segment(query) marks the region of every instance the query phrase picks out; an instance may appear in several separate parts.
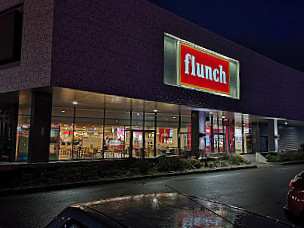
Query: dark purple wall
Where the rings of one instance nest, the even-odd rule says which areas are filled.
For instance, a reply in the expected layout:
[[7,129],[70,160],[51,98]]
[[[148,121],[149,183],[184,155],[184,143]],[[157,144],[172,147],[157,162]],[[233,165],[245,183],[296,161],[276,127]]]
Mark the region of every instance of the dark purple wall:
[[[91,1],[75,0],[55,0],[54,13],[52,66],[51,79],[51,85],[136,98],[202,107],[275,117],[304,120],[304,100],[303,96],[304,74],[284,66],[253,52],[168,12],[144,0],[130,0],[126,1],[116,0]],[[240,61],[241,100],[236,100],[201,92],[170,86],[163,84],[163,39],[164,31],[171,34]]]
[[21,60],[17,62],[0,66],[0,93],[15,91],[32,88],[50,86],[51,59],[52,48],[53,12],[53,0],[44,1],[36,0],[6,0],[0,2],[0,12],[6,11],[6,10],[22,3],[23,1],[23,25],[21,51]]

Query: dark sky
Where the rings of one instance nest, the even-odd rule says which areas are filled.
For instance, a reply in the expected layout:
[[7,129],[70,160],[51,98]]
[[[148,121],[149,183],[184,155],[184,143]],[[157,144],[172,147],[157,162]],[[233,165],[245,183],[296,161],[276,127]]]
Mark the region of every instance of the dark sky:
[[239,44],[293,68],[304,72],[304,0],[206,0],[148,0],[154,3],[211,31],[229,39]]

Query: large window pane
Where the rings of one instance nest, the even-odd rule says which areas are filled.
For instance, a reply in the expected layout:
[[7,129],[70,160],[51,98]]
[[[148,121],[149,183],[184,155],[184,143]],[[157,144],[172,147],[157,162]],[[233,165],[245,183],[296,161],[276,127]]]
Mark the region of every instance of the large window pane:
[[28,159],[28,150],[29,142],[30,122],[30,116],[28,115],[18,115],[17,137],[16,142],[16,160],[19,161],[27,161]]
[[179,125],[178,121],[178,117],[179,116],[158,114],[157,119],[157,131],[156,135],[157,139],[156,138],[157,144],[156,146],[157,150],[157,155],[164,154],[178,154],[178,125]]
[[72,152],[73,130],[73,118],[71,117],[52,117],[52,121],[50,137],[50,152],[49,159],[52,160],[68,160],[73,158]]
[[74,159],[93,159],[100,158],[102,157],[101,150],[102,152],[103,131],[102,120],[100,119],[80,118],[76,118],[75,125],[74,142],[74,146],[73,155]]
[[125,157],[126,155],[125,145],[126,141],[126,130],[124,126],[112,126],[106,125],[105,128],[105,154],[105,158],[118,158]]
[[191,116],[189,115],[182,115],[181,118],[181,125],[180,134],[181,146],[180,144],[181,152],[182,154],[186,152],[191,149]]

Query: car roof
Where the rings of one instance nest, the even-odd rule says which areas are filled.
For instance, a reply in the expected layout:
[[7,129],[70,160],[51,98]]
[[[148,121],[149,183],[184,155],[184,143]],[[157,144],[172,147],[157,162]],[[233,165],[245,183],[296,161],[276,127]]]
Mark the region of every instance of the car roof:
[[91,202],[72,205],[71,208],[77,208],[91,213],[94,212],[112,220],[115,224],[119,224],[123,227],[154,227],[164,227],[168,228],[173,227],[287,227],[288,225],[277,220],[249,212],[242,209],[212,201],[203,198],[175,193],[159,193],[155,194],[148,194],[129,196],[125,196]]

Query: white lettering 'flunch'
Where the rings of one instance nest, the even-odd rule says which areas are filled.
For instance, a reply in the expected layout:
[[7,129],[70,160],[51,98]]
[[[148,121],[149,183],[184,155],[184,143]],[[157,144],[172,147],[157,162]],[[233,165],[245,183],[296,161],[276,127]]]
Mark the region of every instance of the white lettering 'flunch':
[[184,59],[185,65],[185,74],[189,74],[189,65],[191,61],[191,74],[192,76],[196,76],[202,78],[208,79],[212,81],[218,82],[223,84],[227,84],[226,77],[226,73],[227,72],[223,71],[223,66],[221,65],[219,65],[219,69],[215,68],[216,69],[212,69],[212,67],[198,63],[195,62],[195,56],[192,55],[188,53],[185,56],[185,61]]

